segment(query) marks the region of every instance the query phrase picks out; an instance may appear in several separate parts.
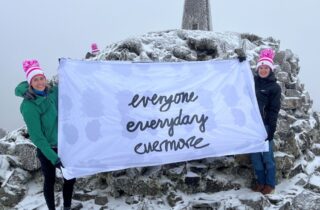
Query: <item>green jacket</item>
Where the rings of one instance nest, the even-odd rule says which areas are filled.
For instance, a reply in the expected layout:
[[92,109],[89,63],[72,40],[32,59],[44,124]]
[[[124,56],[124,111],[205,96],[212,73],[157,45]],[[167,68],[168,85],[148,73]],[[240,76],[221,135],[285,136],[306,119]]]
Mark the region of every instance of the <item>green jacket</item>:
[[48,91],[47,96],[38,96],[34,95],[35,98],[25,97],[25,93],[28,91],[29,85],[26,80],[17,86],[15,90],[15,95],[19,96],[24,98],[21,104],[20,109],[28,130],[29,135],[31,140],[51,162],[52,164],[56,164],[58,160],[58,157],[56,153],[51,147],[57,147],[58,123],[58,87],[53,87]]

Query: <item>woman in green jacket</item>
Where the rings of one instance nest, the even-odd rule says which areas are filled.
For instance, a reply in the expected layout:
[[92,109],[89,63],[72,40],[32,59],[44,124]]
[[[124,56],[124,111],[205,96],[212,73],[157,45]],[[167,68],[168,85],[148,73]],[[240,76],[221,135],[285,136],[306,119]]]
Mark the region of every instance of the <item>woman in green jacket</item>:
[[[15,92],[16,96],[24,97],[20,107],[20,111],[26,124],[31,141],[37,146],[37,155],[41,164],[41,169],[44,176],[44,183],[43,190],[45,199],[49,210],[55,210],[54,188],[56,173],[56,168],[61,168],[63,166],[57,154],[58,117],[58,91],[57,87],[50,87],[47,82],[46,78],[37,60],[27,60],[23,62],[23,67],[26,74],[27,81],[22,82],[16,87]],[[75,179],[68,180],[64,179],[63,189],[64,209],[66,210],[71,209],[71,204],[74,182],[75,184]]]

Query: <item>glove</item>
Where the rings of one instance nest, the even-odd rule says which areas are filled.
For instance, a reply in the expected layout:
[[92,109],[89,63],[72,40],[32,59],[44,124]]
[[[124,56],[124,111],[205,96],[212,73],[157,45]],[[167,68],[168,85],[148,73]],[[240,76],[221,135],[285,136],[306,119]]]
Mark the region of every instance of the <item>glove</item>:
[[270,134],[270,130],[268,125],[265,125],[265,128],[268,135],[266,139],[265,140],[265,141],[269,141],[273,140],[273,135]]
[[55,167],[60,169],[61,171],[61,168],[65,168],[64,167],[60,159],[58,159],[57,163],[56,161]]
[[246,60],[246,55],[243,49],[239,48],[235,49],[234,51],[237,55],[237,57],[240,63]]
[[265,141],[272,141],[273,139],[273,137],[272,136],[268,134],[268,136]]

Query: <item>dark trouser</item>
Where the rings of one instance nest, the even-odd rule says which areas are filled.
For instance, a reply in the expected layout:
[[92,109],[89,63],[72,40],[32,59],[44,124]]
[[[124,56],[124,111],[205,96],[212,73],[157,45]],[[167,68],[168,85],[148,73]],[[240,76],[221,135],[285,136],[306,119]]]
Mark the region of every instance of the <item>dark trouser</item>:
[[276,182],[276,176],[275,178],[276,171],[276,167],[273,152],[273,140],[269,142],[269,151],[267,152],[253,153],[250,155],[251,157],[252,164],[254,168],[257,179],[258,184],[263,185],[268,185],[274,188],[275,188]]
[[[45,199],[49,210],[55,210],[55,206],[54,187],[56,175],[56,169],[54,165],[47,159],[39,149],[37,149],[37,155],[40,161],[41,165],[41,169],[44,177],[44,181],[43,190]],[[71,203],[73,191],[74,184],[76,180],[77,179],[73,179],[69,180],[64,179],[63,189],[63,193],[64,207],[71,207]],[[55,148],[54,150],[57,152]]]

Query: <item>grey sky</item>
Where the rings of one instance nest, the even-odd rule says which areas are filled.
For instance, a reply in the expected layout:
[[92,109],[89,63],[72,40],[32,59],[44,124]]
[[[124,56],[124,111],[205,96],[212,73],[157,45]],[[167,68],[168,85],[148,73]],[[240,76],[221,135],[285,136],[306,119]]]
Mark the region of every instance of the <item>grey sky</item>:
[[[65,1],[61,0],[52,1],[34,0],[23,1],[13,0],[0,0],[0,24],[1,30],[0,45],[1,49],[0,56],[1,60],[0,65],[1,72],[0,93],[1,100],[0,119],[0,127],[10,131],[24,125],[19,109],[21,99],[14,96],[14,89],[19,82],[25,79],[22,67],[22,60],[34,58],[39,60],[41,66],[49,78],[57,73],[57,59],[61,57],[82,58],[89,49],[92,42],[96,42],[100,48],[117,41],[130,37],[143,34],[147,32],[181,28],[183,6],[184,0],[113,0],[103,1],[94,0],[90,1],[84,0]],[[316,10],[320,8],[320,0],[291,1],[287,0],[271,0],[267,1],[247,0],[238,1],[234,0],[211,0],[213,29],[220,32],[229,31],[253,33],[263,37],[271,36],[281,41],[281,49],[290,49],[299,56],[301,69],[300,78],[314,101],[314,109],[320,110],[320,86],[319,82],[320,70],[315,61],[319,60],[320,38],[320,13]]]

